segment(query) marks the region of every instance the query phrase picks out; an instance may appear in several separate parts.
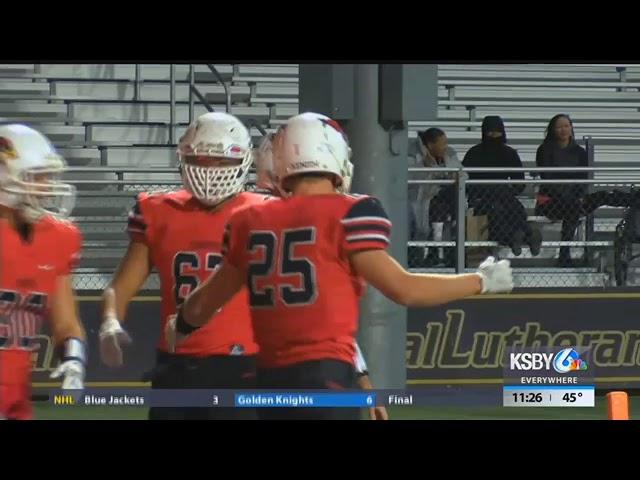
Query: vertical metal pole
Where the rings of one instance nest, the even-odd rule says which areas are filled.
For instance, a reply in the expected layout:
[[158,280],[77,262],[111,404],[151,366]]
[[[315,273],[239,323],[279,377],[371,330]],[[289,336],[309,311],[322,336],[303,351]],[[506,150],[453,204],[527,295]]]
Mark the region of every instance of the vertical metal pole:
[[[587,167],[594,167],[594,145],[591,137],[587,136],[583,137],[588,160]],[[585,233],[585,240],[590,241],[594,238],[594,214],[590,214],[586,216]],[[593,249],[587,246],[584,251],[584,260],[590,265],[593,259]],[[588,179],[594,179],[594,171],[588,171]],[[592,184],[587,184],[587,193],[591,193],[593,186]]]
[[104,167],[108,166],[108,152],[107,147],[103,146],[99,146],[100,158],[100,167]]
[[457,201],[457,212],[456,225],[457,229],[456,252],[456,273],[463,273],[465,269],[465,252],[466,230],[466,182],[462,170],[459,170],[456,175],[457,179],[456,188],[457,186],[457,193],[456,197]]
[[189,125],[193,121],[194,115],[194,101],[193,90],[195,86],[194,64],[189,64]]
[[626,82],[627,80],[627,71],[626,67],[618,67],[617,69],[619,73],[621,82]]
[[[375,64],[356,64],[354,68],[354,116],[345,126],[353,150],[354,172],[352,191],[374,195],[380,200],[393,223],[390,252],[401,264],[406,265],[408,229],[407,208],[407,161],[408,131],[406,125],[394,129],[392,138],[396,154],[391,152],[389,132],[379,124],[379,108],[381,95],[385,94],[379,87],[379,76],[380,66]],[[370,289],[361,304],[359,340],[368,361],[374,385],[379,388],[404,388],[406,384],[406,308],[393,303],[376,290]]]
[[134,100],[136,101],[140,100],[140,93],[141,71],[141,65],[139,64],[135,64],[135,72],[134,93]]
[[169,144],[175,144],[175,64],[170,64],[170,107]]

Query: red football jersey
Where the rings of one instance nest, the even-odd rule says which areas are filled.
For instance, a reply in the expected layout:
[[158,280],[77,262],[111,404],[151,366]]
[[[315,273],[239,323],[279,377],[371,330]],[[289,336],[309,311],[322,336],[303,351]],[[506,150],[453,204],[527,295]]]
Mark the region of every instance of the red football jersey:
[[[176,313],[176,309],[197,286],[208,278],[221,262],[221,251],[224,226],[234,212],[253,204],[264,202],[267,196],[244,192],[229,200],[217,210],[207,209],[185,190],[166,193],[141,193],[130,215],[128,231],[132,240],[146,244],[150,251],[151,261],[159,274],[161,286],[161,332],[158,348],[163,351],[167,351],[164,328],[168,317]],[[176,348],[178,354],[199,356],[220,355],[254,355],[258,350],[253,336],[246,289],[242,289],[216,316],[216,320],[195,332]]]
[[32,226],[32,231],[26,240],[4,219],[0,219],[0,416],[15,418],[31,418],[30,395],[30,377],[32,361],[32,340],[40,331],[44,320],[49,314],[50,297],[55,293],[56,280],[59,276],[68,275],[79,261],[82,239],[80,232],[72,223],[46,216]]
[[355,352],[354,342],[359,314],[359,300],[363,284],[350,265],[349,254],[358,250],[387,249],[392,225],[379,201],[374,197],[330,194],[277,199],[249,207],[233,216],[228,225],[225,237],[225,260],[246,273],[255,335],[260,348],[259,365],[266,368],[279,367],[310,360],[335,359],[353,363]]

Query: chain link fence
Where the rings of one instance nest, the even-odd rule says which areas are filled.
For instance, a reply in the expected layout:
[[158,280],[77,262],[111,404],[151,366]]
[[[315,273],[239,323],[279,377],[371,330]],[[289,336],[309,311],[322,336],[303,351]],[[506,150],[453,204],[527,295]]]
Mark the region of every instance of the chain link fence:
[[408,254],[409,268],[418,271],[461,272],[473,269],[488,255],[509,259],[513,265],[516,287],[599,287],[633,285],[635,273],[633,263],[640,255],[634,244],[640,241],[640,191],[634,188],[635,177],[640,179],[640,169],[626,168],[522,168],[510,170],[491,168],[455,169],[411,168],[409,184],[409,206],[410,218]]
[[[67,180],[77,187],[77,200],[72,219],[78,224],[84,236],[81,266],[74,275],[74,286],[77,290],[90,291],[101,291],[107,286],[116,268],[126,251],[129,241],[126,231],[128,214],[134,204],[136,196],[141,192],[172,191],[179,189],[183,186],[177,168],[94,168],[70,168]],[[154,272],[147,280],[142,290],[157,292],[160,288],[159,279]],[[255,186],[255,173],[251,170],[248,185],[249,190]]]
[[[74,275],[74,286],[77,290],[90,291],[101,291],[107,286],[118,264],[123,257],[129,242],[126,230],[128,214],[139,192],[170,191],[179,189],[182,185],[177,168],[108,168],[76,167],[69,170],[66,180],[75,185],[77,189],[76,205],[72,217],[82,231],[84,239],[81,265]],[[159,282],[155,272],[148,279],[142,290],[159,291]]]
[[[598,287],[635,284],[640,273],[633,263],[640,257],[640,205],[640,193],[632,187],[640,177],[640,168],[513,169],[524,174],[524,179],[505,179],[505,169],[411,168],[409,184],[409,221],[408,265],[411,270],[450,273],[474,270],[487,255],[511,259],[517,287]],[[127,215],[139,191],[177,190],[181,185],[179,174],[173,169],[86,169],[73,169],[78,196],[74,217],[85,235],[82,268],[74,275],[75,287],[80,290],[103,290],[129,244],[126,231]],[[564,179],[547,179],[546,171],[565,172]],[[155,276],[149,279],[145,288],[154,291],[160,287]]]
[[[96,271],[94,269],[80,268],[74,274],[73,279],[74,289],[78,290],[102,292],[108,285],[112,278],[114,270]],[[154,271],[147,279],[141,288],[141,292],[158,293],[160,290],[160,281],[158,275]]]

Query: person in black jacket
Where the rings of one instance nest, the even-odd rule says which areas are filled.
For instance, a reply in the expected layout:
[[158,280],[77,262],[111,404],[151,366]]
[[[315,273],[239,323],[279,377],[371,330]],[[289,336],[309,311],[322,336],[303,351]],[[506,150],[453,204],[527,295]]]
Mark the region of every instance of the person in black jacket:
[[[537,197],[536,214],[545,216],[554,221],[562,220],[561,241],[573,240],[580,217],[591,213],[600,206],[606,205],[627,207],[636,204],[636,195],[619,190],[595,192],[587,195],[587,184],[577,184],[566,183],[554,185],[541,185]],[[587,151],[576,143],[573,123],[567,114],[558,114],[551,119],[547,128],[544,142],[537,148],[536,161],[537,167],[588,167]],[[559,171],[555,172],[541,172],[541,179],[555,179],[559,180],[588,178],[588,172],[574,172]],[[562,246],[559,253],[558,265],[565,267],[573,266],[570,256],[570,247]]]
[[[516,256],[521,255],[523,242],[529,245],[532,255],[538,255],[540,251],[541,237],[539,230],[532,228],[527,222],[527,212],[516,196],[524,190],[524,184],[503,184],[490,185],[470,185],[468,191],[469,207],[474,208],[475,214],[488,214],[489,226],[489,238],[501,244],[510,246]],[[522,162],[516,150],[507,145],[507,137],[502,119],[498,116],[485,116],[482,125],[482,142],[468,150],[463,161],[463,166],[467,168],[476,167],[501,167],[506,170],[499,172],[469,172],[469,179],[524,179],[524,173],[520,171],[509,171],[508,168],[522,168]]]

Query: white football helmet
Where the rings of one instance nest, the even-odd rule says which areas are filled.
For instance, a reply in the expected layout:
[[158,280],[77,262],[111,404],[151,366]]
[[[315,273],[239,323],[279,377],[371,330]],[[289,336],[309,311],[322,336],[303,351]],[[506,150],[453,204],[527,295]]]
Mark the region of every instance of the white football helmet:
[[290,118],[274,137],[272,150],[274,173],[279,188],[282,189],[282,182],[290,176],[303,173],[330,173],[336,176],[336,188],[342,192],[348,192],[354,167],[350,162],[351,152],[346,135],[337,122],[324,115],[308,112]]
[[[189,126],[178,145],[178,155],[181,168],[184,187],[194,195],[203,204],[214,206],[226,199],[239,193],[243,190],[253,158],[251,140],[249,132],[239,119],[229,114],[220,112],[211,112],[201,116]],[[204,166],[192,163],[190,159],[198,157],[211,157],[237,161],[232,166]]]
[[47,138],[36,130],[23,125],[12,124],[0,126],[0,204],[20,210],[27,221],[35,221],[45,214],[49,214],[59,217],[67,217],[74,208],[76,191],[75,186],[59,181],[67,166],[65,160],[60,156]]

